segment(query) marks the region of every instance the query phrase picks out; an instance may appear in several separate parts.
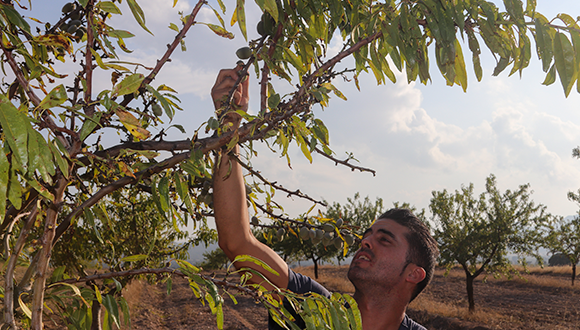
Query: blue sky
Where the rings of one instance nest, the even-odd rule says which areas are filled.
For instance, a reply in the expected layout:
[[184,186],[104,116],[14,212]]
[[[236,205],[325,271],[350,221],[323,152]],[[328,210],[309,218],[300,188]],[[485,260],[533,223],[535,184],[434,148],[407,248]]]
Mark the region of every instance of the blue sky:
[[[426,86],[414,83],[407,84],[404,75],[398,74],[398,83],[378,86],[371,74],[362,78],[360,93],[352,83],[336,81],[336,86],[347,96],[348,102],[334,97],[324,112],[317,106],[315,112],[329,128],[332,148],[340,159],[348,152],[353,152],[361,165],[377,170],[376,178],[367,173],[352,172],[317,156],[311,165],[295,147],[291,152],[292,169],[287,168],[285,160],[263,148],[252,162],[266,177],[292,189],[298,188],[312,197],[343,203],[357,192],[372,199],[382,197],[387,206],[396,201],[409,202],[419,208],[428,208],[432,190],[454,190],[473,182],[477,193],[483,190],[486,177],[492,172],[496,175],[500,189],[517,189],[519,184],[531,183],[534,201],[547,205],[550,213],[566,216],[576,213],[578,207],[566,198],[567,191],[580,189],[580,161],[572,158],[572,149],[580,144],[580,96],[574,91],[566,99],[559,81],[550,86],[543,86],[544,74],[534,52],[530,66],[520,78],[517,74],[508,78],[509,69],[498,77],[491,77],[494,66],[492,55],[484,51],[482,55],[484,70],[483,81],[478,83],[471,73],[467,94],[458,87],[446,87],[433,60],[431,68],[432,82]],[[153,84],[165,83],[178,90],[184,110],[173,120],[188,129],[186,136],[174,130],[170,138],[181,139],[189,137],[213,112],[209,92],[219,68],[235,66],[235,49],[247,45],[237,27],[229,28],[237,37],[233,40],[218,38],[204,25],[195,25],[186,39],[187,52],[178,51]],[[190,12],[195,2],[180,0],[174,9],[172,0],[139,0],[146,14],[147,25],[156,36],[147,35],[134,21],[124,1],[120,7],[127,15],[115,19],[115,26],[135,33],[137,37],[125,41],[134,52],[123,58],[153,67],[176,33],[167,28],[169,22],[178,23],[177,11]],[[574,17],[580,16],[580,3],[576,0],[538,0],[538,10],[550,19],[562,11]],[[45,1],[33,3],[33,16],[44,20],[57,18],[65,1]],[[260,16],[252,1],[247,1],[248,30],[250,39],[258,36],[253,27]],[[288,213],[295,217],[311,205],[297,200],[290,200],[280,194]],[[258,86],[254,75],[251,81],[252,102],[250,112],[257,108]],[[216,22],[212,11],[207,7],[200,12],[199,21]],[[111,88],[108,73],[98,76],[97,88]],[[224,1],[229,8],[224,20],[230,21],[234,1]],[[289,88],[274,79],[277,89],[284,90]]]

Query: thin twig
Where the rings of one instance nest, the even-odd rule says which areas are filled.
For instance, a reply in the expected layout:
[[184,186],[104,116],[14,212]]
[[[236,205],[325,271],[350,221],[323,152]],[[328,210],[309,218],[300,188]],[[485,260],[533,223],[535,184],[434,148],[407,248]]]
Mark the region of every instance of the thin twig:
[[345,160],[339,160],[327,154],[323,151],[315,147],[315,151],[320,154],[329,159],[335,162],[335,165],[341,164],[350,168],[351,168],[352,171],[357,170],[361,171],[362,172],[369,172],[373,174],[373,176],[376,176],[376,171],[372,169],[368,168],[361,167],[359,166],[353,165],[348,162],[351,158],[349,158]]
[[[193,9],[188,19],[181,30],[176,36],[173,42],[169,46],[162,58],[158,60],[156,65],[152,71],[145,78],[140,86],[142,87],[150,83],[156,76],[159,72],[163,66],[169,59],[173,52],[179,45],[181,41],[185,36],[189,29],[194,23],[197,15],[203,5],[206,4],[206,0],[199,0],[195,7]],[[123,107],[127,106],[134,98],[134,93],[126,94],[123,100],[120,104]]]
[[235,158],[237,162],[254,176],[258,178],[267,185],[271,186],[276,189],[284,192],[289,195],[286,197],[295,196],[308,200],[312,202],[326,207],[327,205],[325,202],[316,200],[301,192],[299,189],[294,191],[289,190],[280,185],[277,184],[277,182],[271,182],[262,176],[259,172],[254,170],[251,166],[242,162],[234,155],[230,155],[230,157]]

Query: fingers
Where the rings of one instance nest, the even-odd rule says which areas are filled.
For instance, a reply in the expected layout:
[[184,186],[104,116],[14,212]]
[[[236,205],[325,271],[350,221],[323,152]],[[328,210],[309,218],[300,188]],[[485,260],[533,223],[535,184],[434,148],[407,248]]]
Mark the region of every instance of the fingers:
[[[221,69],[211,90],[211,94],[216,110],[223,106],[222,103],[226,100],[239,77],[238,72],[242,67],[240,64],[233,69]],[[242,110],[247,111],[249,100],[249,80],[246,78],[238,85],[233,95],[233,101],[235,105],[239,106]]]

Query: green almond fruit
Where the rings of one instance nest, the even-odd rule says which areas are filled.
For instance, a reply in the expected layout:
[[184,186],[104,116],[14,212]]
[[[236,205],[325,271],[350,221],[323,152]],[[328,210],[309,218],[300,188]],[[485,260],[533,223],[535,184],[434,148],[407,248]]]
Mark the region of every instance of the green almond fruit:
[[75,12],[70,15],[70,19],[73,20],[80,20],[81,16],[81,11],[77,11]]
[[283,240],[283,238],[286,232],[284,228],[279,228],[276,234],[278,239],[281,240]]
[[70,25],[67,30],[67,33],[71,33],[70,34],[74,33],[78,30],[78,26],[74,25]]
[[344,222],[343,220],[339,218],[336,222],[336,226],[339,227],[341,227],[342,226]]
[[252,225],[257,225],[259,224],[259,220],[256,216],[252,216],[251,221]]
[[332,232],[334,231],[334,227],[333,225],[329,223],[325,223],[324,225],[323,223],[322,229],[326,232]]
[[257,25],[257,32],[258,32],[260,36],[264,36],[265,34],[264,26],[264,22],[261,20],[260,20]]
[[300,230],[300,238],[303,240],[309,240],[310,238],[310,231],[309,229],[305,227],[301,227]]
[[341,238],[339,237],[335,237],[333,241],[333,245],[338,249],[342,249],[343,245],[343,242]]
[[163,113],[162,108],[159,104],[155,103],[152,105],[152,109],[155,116],[160,117],[162,114]]
[[354,237],[352,235],[348,234],[343,236],[345,237],[344,238],[347,245],[349,245],[349,246],[354,244]]
[[75,9],[75,5],[76,4],[68,2],[70,3],[66,3],[62,8],[62,12],[66,14],[69,13]]
[[250,58],[252,55],[252,50],[248,47],[241,47],[243,48],[239,48],[236,52],[236,56],[241,59],[244,60]]

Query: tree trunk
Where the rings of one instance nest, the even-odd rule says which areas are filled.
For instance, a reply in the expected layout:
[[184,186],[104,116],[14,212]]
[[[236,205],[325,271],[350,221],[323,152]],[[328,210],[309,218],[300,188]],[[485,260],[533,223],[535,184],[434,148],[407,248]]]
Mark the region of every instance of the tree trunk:
[[101,317],[101,315],[102,307],[98,300],[94,300],[92,303],[92,322],[90,330],[102,330]]
[[573,264],[572,267],[572,286],[574,286],[576,274],[576,264]]
[[55,190],[55,199],[48,208],[46,212],[44,231],[41,241],[42,243],[42,249],[37,253],[40,255],[36,270],[35,280],[33,285],[32,306],[32,310],[31,329],[36,330],[43,330],[43,320],[42,322],[44,297],[50,259],[52,253],[53,241],[55,233],[57,218],[61,208],[64,194],[68,182],[65,178],[60,177],[57,182],[57,187]]
[[466,274],[466,286],[468,298],[469,308],[469,312],[472,313],[475,311],[474,295],[473,284],[475,277],[471,276],[471,274]]
[[315,279],[318,279],[318,259],[314,258],[311,259],[314,261],[314,271]]

